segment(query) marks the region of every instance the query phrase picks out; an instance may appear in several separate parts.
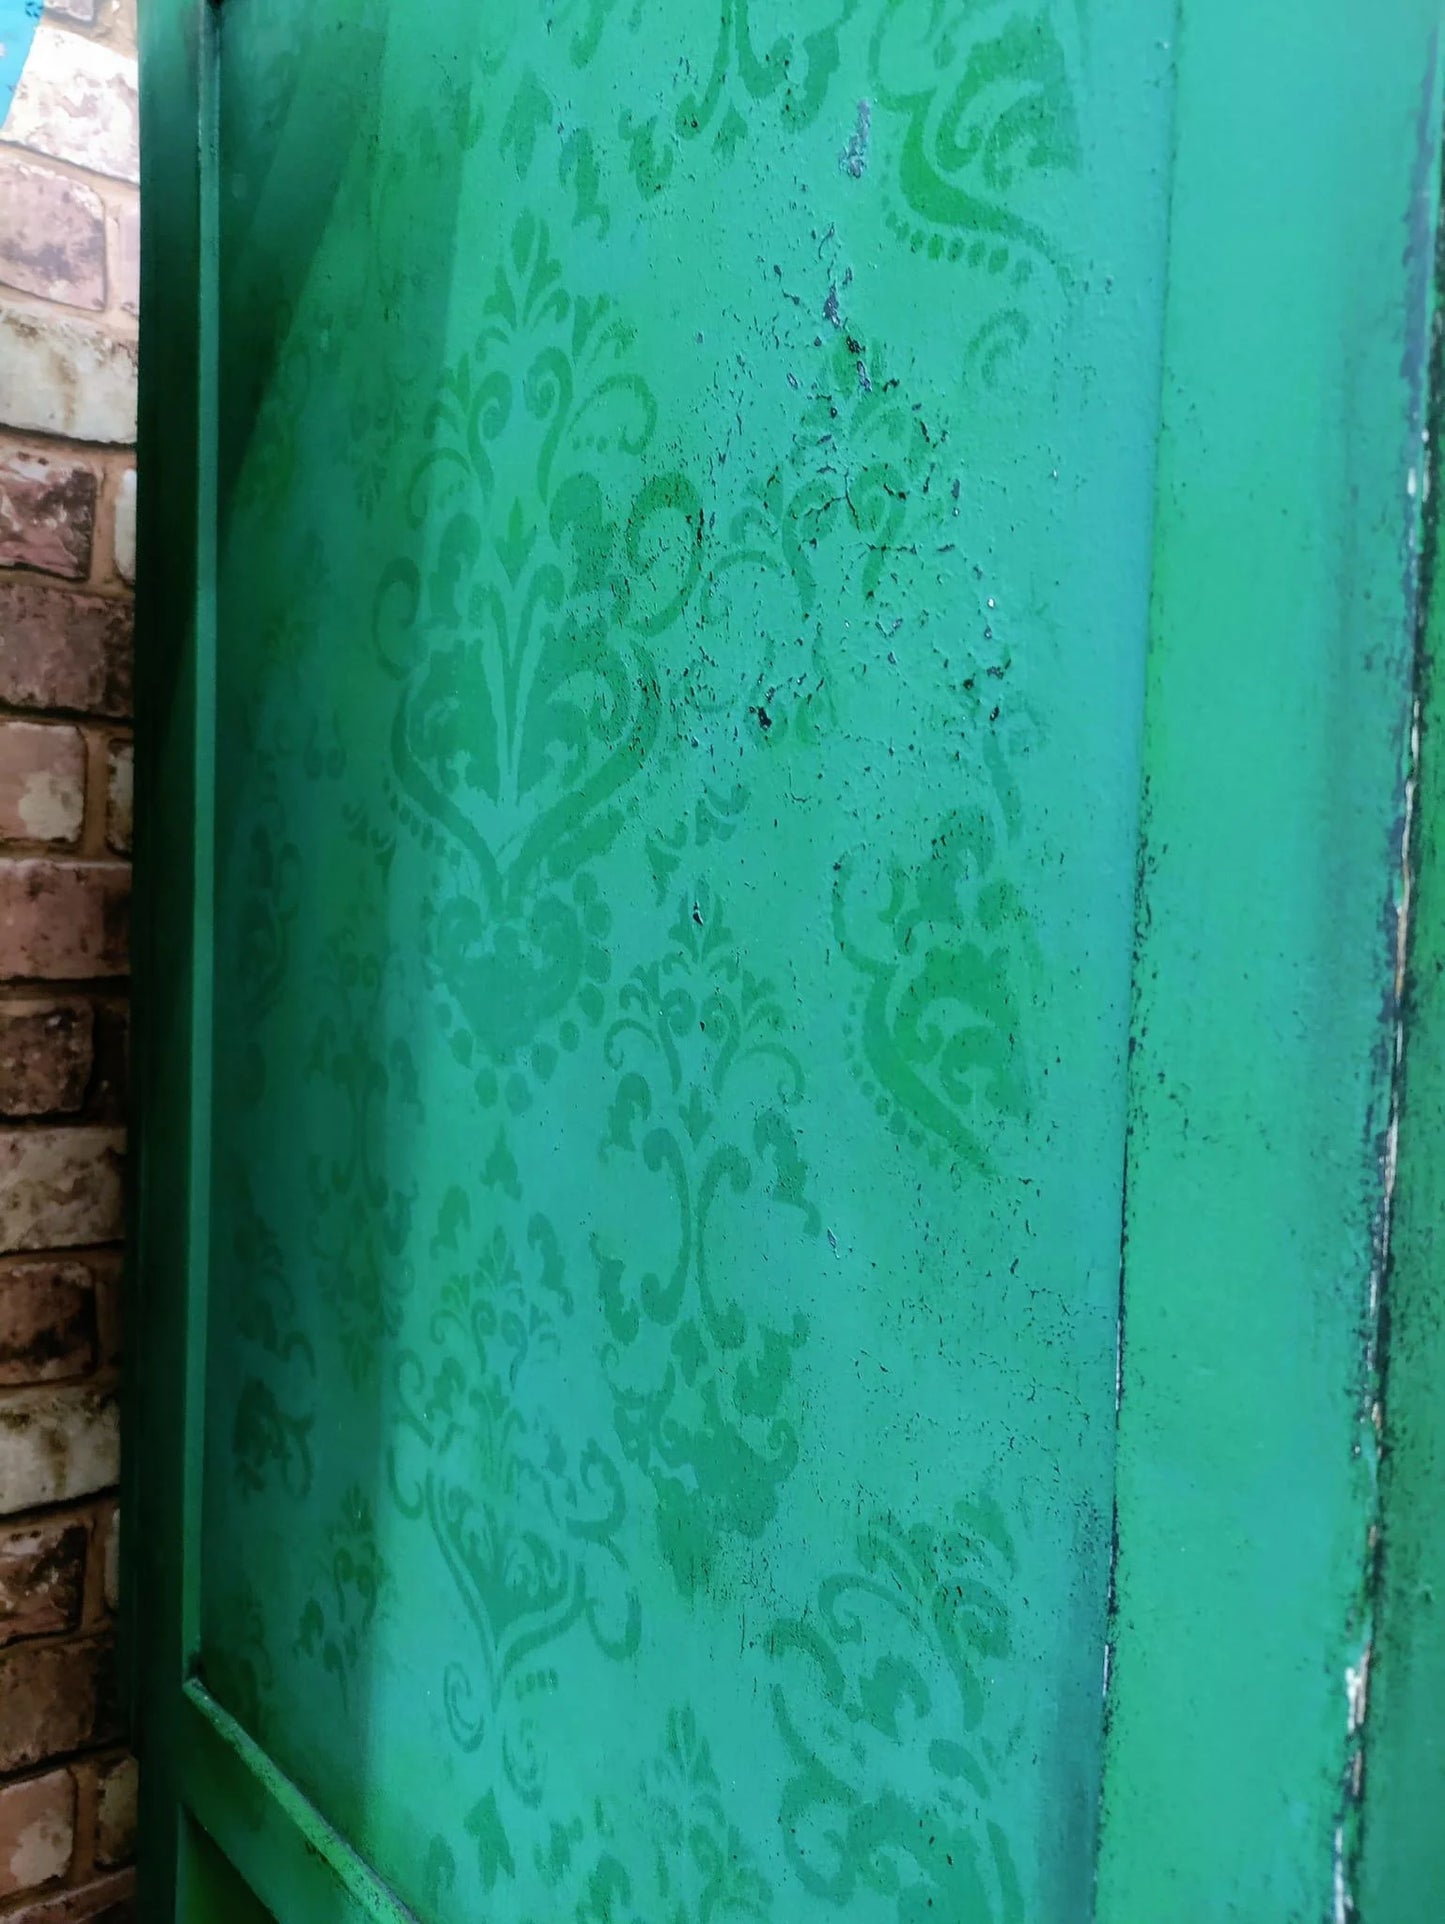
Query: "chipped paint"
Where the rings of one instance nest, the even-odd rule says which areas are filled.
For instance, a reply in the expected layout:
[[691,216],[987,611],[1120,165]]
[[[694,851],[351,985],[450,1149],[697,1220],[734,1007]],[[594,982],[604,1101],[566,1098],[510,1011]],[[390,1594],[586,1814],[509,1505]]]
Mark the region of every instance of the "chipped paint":
[[839,158],[842,170],[853,179],[861,179],[866,170],[871,132],[871,111],[869,103],[865,98],[858,102],[856,126]]
[[1445,1462],[1439,1387],[1442,1378],[1439,1245],[1442,1103],[1441,1004],[1445,804],[1440,763],[1442,622],[1438,488],[1434,457],[1445,400],[1445,347],[1439,298],[1445,251],[1440,229],[1441,74],[1438,35],[1427,63],[1418,122],[1418,170],[1408,255],[1430,325],[1404,362],[1419,404],[1415,456],[1409,465],[1410,537],[1407,559],[1415,616],[1415,699],[1412,707],[1395,980],[1397,1007],[1393,1110],[1387,1150],[1388,1237],[1379,1290],[1379,1387],[1371,1417],[1379,1448],[1378,1499],[1368,1545],[1370,1626],[1367,1715],[1356,1759],[1347,1898],[1367,1924],[1434,1924],[1445,1882],[1445,1842],[1439,1823],[1445,1776],[1438,1709],[1445,1686],[1445,1644],[1434,1599],[1445,1594],[1445,1536],[1439,1525],[1439,1493]]
[[[1344,1],[1264,12],[1231,3],[1192,12],[1181,58],[1146,754],[1145,828],[1131,1090],[1116,1605],[1098,1924],[1186,1914],[1192,1918],[1353,1916],[1360,1870],[1360,1799],[1371,1795],[1382,1669],[1374,1588],[1390,1525],[1380,1502],[1382,1441],[1394,1417],[1380,1380],[1394,1314],[1394,1211],[1400,1159],[1401,959],[1413,908],[1404,850],[1414,832],[1410,773],[1416,618],[1410,531],[1431,483],[1420,461],[1427,274],[1415,247],[1423,207],[1428,256],[1439,154],[1432,10],[1406,5],[1364,43]],[[1247,72],[1236,58],[1242,33],[1255,50]]]

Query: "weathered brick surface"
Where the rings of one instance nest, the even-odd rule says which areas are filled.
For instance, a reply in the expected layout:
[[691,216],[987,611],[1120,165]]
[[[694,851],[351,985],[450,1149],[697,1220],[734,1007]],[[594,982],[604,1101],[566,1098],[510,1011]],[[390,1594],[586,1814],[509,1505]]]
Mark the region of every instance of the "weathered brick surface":
[[112,741],[108,751],[107,817],[106,837],[108,846],[115,853],[128,855],[131,851],[133,827],[133,747],[129,741]]
[[136,515],[136,474],[133,468],[124,471],[118,485],[113,527],[113,548],[116,571],[126,583],[133,583],[135,571]]
[[138,1768],[134,1757],[124,1756],[102,1766],[97,1775],[97,1823],[94,1860],[102,1867],[111,1867],[129,1861],[133,1853],[135,1840],[138,1790]]
[[138,205],[133,201],[126,201],[119,210],[112,227],[111,281],[114,297],[122,311],[133,318],[139,316],[139,282],[140,262]]
[[74,1500],[103,1490],[116,1482],[119,1460],[118,1410],[114,1393],[77,1387],[0,1392],[0,1486],[7,1490],[7,1501],[17,1510]]
[[108,1630],[117,1601],[119,1247],[125,1083],[128,866],[131,796],[131,606],[135,561],[133,444],[139,261],[134,0],[51,0],[0,141],[0,1919],[5,1924],[134,1924],[134,1763],[120,1751]]
[[131,443],[135,440],[137,351],[134,341],[119,338],[105,326],[50,310],[0,303],[0,421],[15,429],[48,433],[95,443]]
[[[133,614],[129,601],[50,588],[34,582],[0,578],[0,699],[16,707],[63,709],[122,718],[130,713]],[[5,468],[0,460],[0,548],[4,540]],[[90,514],[94,512],[94,476],[90,476]],[[90,534],[87,524],[85,551],[88,566]]]
[[84,1102],[94,1062],[95,1017],[90,1003],[73,999],[0,1003],[0,1115],[19,1117],[77,1113]]
[[74,1378],[93,1370],[100,1355],[95,1273],[84,1261],[43,1259],[0,1262],[0,1386],[14,1386]]
[[104,203],[93,189],[50,168],[34,165],[10,153],[0,151],[0,205],[5,211],[0,226],[0,284],[48,299],[95,311],[106,304],[106,220]]
[[59,1644],[19,1644],[0,1654],[0,1771],[25,1769],[88,1746],[114,1740],[118,1733],[113,1650],[109,1639],[97,1638]]
[[118,862],[63,862],[44,859],[0,859],[0,976],[70,981],[124,974],[128,965],[129,869]]
[[108,1874],[70,1890],[63,1891],[5,1915],[5,1924],[136,1924],[134,1872],[125,1870]]
[[70,1869],[74,1848],[76,1785],[70,1771],[58,1770],[0,1785],[0,1899],[30,1892],[64,1878]]
[[120,1596],[120,1566],[121,1524],[118,1506],[111,1505],[105,1513],[101,1529],[101,1552],[103,1560],[103,1591],[107,1608],[113,1612],[119,1608]]
[[79,731],[71,724],[44,724],[0,718],[0,838],[73,845],[80,835],[84,816],[86,769],[86,749]]
[[37,31],[13,99],[5,129],[6,139],[35,153],[67,161],[86,170],[129,181],[138,180],[138,110],[135,58],[44,22]]
[[117,1240],[122,1228],[123,1131],[99,1127],[0,1128],[0,1249],[10,1251],[71,1248]]
[[84,1603],[86,1566],[91,1534],[85,1520],[69,1517],[0,1526],[0,1644],[6,1645],[23,1639],[74,1632],[80,1622]]
[[[82,461],[29,451],[0,452],[0,566],[22,566],[73,579],[82,579],[89,573],[98,489],[97,473]],[[0,637],[5,631],[4,610],[0,610]],[[6,350],[0,334],[0,355]]]
[[85,1108],[87,1119],[98,1122],[124,1121],[126,1117],[128,1034],[128,1011],[124,1003],[105,1000],[95,1003],[95,1062]]

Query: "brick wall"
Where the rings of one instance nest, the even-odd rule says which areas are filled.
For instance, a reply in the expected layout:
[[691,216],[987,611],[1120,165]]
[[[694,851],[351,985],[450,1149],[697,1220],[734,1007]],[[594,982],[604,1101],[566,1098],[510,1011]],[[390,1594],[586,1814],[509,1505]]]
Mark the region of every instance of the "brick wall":
[[129,729],[138,234],[134,0],[50,0],[0,140],[0,1919],[37,1924],[130,1918],[136,1772],[121,1746],[114,1673],[119,1239],[121,1235],[131,749]]

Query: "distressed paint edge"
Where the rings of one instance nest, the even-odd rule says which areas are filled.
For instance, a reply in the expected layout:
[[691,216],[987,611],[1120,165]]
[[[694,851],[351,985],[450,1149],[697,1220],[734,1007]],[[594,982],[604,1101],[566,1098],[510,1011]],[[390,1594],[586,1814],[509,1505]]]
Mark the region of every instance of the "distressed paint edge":
[[1417,251],[1431,269],[1426,415],[1420,430],[1422,455],[1412,567],[1416,592],[1415,697],[1404,843],[1394,1103],[1388,1177],[1390,1211],[1382,1255],[1377,1367],[1378,1502],[1369,1568],[1371,1636],[1363,1672],[1345,1887],[1349,1915],[1365,1924],[1436,1924],[1445,1878],[1445,1593],[1445,1528],[1438,1511],[1445,1464],[1445,1279],[1431,1226],[1445,1217],[1445,773],[1445,578],[1442,574],[1442,478],[1439,453],[1445,431],[1445,229],[1441,219],[1445,105],[1437,36],[1437,64],[1422,151],[1429,219]]
[[[1383,989],[1384,978],[1397,972],[1385,964],[1397,961],[1402,902],[1393,898],[1384,916],[1390,935],[1381,955],[1381,1016],[1370,1053],[1372,1094],[1367,1104],[1366,1132],[1382,1178],[1369,1223],[1370,1274],[1361,1287],[1359,1366],[1349,1387],[1341,1384],[1342,1423],[1351,1422],[1356,1433],[1353,1454],[1358,1472],[1351,1480],[1352,1500],[1361,1520],[1359,1582],[1354,1601],[1343,1609],[1348,1639],[1357,1638],[1357,1659],[1344,1680],[1339,1722],[1341,1732],[1340,1801],[1334,1832],[1334,1861],[1327,1867],[1331,1874],[1327,1904],[1321,1875],[1321,1919],[1331,1907],[1340,1919],[1351,1916],[1349,1893],[1353,1870],[1354,1837],[1352,1803],[1360,1783],[1359,1753],[1369,1646],[1369,1614],[1374,1574],[1374,1518],[1378,1497],[1375,1469],[1375,1437],[1378,1418],[1377,1363],[1374,1323],[1389,1231],[1389,1159],[1394,1123],[1394,1077],[1398,1028],[1393,979],[1389,992]],[[1124,1826],[1135,1834],[1123,1838],[1114,1797],[1126,1772],[1146,1762],[1116,1719],[1121,1658],[1127,1692],[1134,1656],[1128,1622],[1134,1556],[1168,1555],[1164,1534],[1145,1529],[1143,1543],[1134,1525],[1158,1524],[1161,1518],[1142,1515],[1126,1494],[1115,1508],[1115,1553],[1110,1590],[1110,1621],[1105,1653],[1106,1782],[1101,1808],[1095,1901],[1101,1924],[1138,1924],[1139,1885],[1118,1867],[1130,1855],[1143,1862],[1151,1851],[1168,1864],[1170,1848],[1168,1810],[1158,1822],[1141,1825],[1136,1811]],[[1128,1386],[1140,1376],[1141,1357],[1132,1348],[1124,1317],[1141,1280],[1130,1263],[1131,1177],[1140,1158],[1140,1136],[1150,1117],[1143,1064],[1134,1060],[1135,1031],[1131,1023],[1130,1105],[1121,1242],[1119,1413],[1123,1481],[1129,1481],[1128,1455],[1134,1429]],[[1131,1001],[1136,1020],[1151,1001],[1143,986],[1150,971],[1156,934],[1151,927],[1157,905],[1154,878],[1159,860],[1170,861],[1167,821],[1161,838],[1153,782],[1159,755],[1156,715],[1147,714],[1141,819],[1135,975]],[[1216,1887],[1186,1886],[1171,1891],[1173,1924],[1239,1915],[1221,1880]],[[1242,1621],[1222,1611],[1219,1628],[1243,1659],[1232,1682],[1244,1685],[1230,1698],[1228,1680],[1223,1695],[1246,1713],[1259,1712],[1260,1699],[1243,1680],[1248,1670],[1251,1626],[1247,1610]],[[1395,795],[1405,796],[1408,771],[1407,738],[1414,674],[1402,677],[1395,759],[1401,771]],[[1233,1741],[1201,1761],[1195,1785],[1200,1801],[1208,1801],[1210,1778],[1223,1782],[1235,1767]],[[1437,35],[1431,30],[1426,122],[1438,153],[1439,121]],[[1225,1832],[1218,1835],[1218,1869],[1236,1869],[1251,1839]],[[1411,19],[1395,22],[1394,31],[1401,49],[1427,20],[1428,8],[1414,6]],[[1348,51],[1350,29],[1340,17],[1320,24],[1318,32],[1334,34],[1333,51],[1338,59]],[[1177,237],[1177,202],[1171,190],[1170,269],[1166,283],[1166,306],[1176,295],[1173,270]],[[1171,537],[1166,518],[1157,512],[1163,486],[1156,498],[1156,594],[1160,544]],[[1429,221],[1437,218],[1435,167],[1424,174]],[[1394,809],[1395,847],[1402,848],[1407,826],[1403,800]],[[1221,72],[1215,92],[1228,116],[1230,91]],[[1161,629],[1165,612],[1156,604],[1151,625],[1151,650]],[[1187,1021],[1186,999],[1175,984],[1176,1015]],[[1251,38],[1248,19],[1239,19],[1235,44]],[[1187,62],[1192,48],[1186,26],[1180,57]],[[1166,316],[1166,385],[1172,332]],[[1187,1750],[1195,1739],[1180,1733],[1179,1747]],[[1402,889],[1403,864],[1398,864],[1394,882]],[[1388,641],[1383,650],[1386,676],[1390,673]],[[1302,222],[1313,217],[1307,207],[1295,213]],[[1156,1904],[1168,1874],[1156,1881]],[[1377,1924],[1395,1924],[1394,1913],[1387,1913]],[[1248,1745],[1243,1724],[1234,1739]],[[1196,189],[1193,216],[1198,220],[1200,196]],[[1203,125],[1195,125],[1192,137],[1199,142]],[[1179,146],[1179,119],[1176,114],[1175,153]],[[1155,1286],[1167,1286],[1167,1278],[1155,1276]],[[1150,1062],[1148,1073],[1151,1082],[1158,1064]],[[1225,1384],[1226,1394],[1244,1386]],[[1298,1915],[1316,1916],[1311,1899],[1311,1908]],[[1310,380],[1315,371],[1307,367],[1303,379]],[[1379,111],[1376,100],[1365,111]],[[1158,980],[1152,988],[1157,1006]],[[1170,1359],[1156,1358],[1162,1368]],[[1267,287],[1259,299],[1269,300]],[[1429,294],[1427,270],[1424,291]]]
[[1394,1237],[1409,1011],[1408,987],[1417,898],[1422,713],[1428,666],[1427,620],[1435,562],[1435,518],[1429,507],[1432,485],[1432,424],[1441,425],[1445,350],[1440,331],[1442,120],[1441,34],[1438,24],[1431,37],[1427,72],[1421,92],[1410,235],[1405,254],[1409,328],[1403,369],[1412,413],[1402,496],[1402,568],[1412,643],[1408,721],[1401,772],[1398,850],[1391,937],[1394,962],[1380,1037],[1388,1089],[1386,1123],[1378,1146],[1379,1190],[1364,1320],[1356,1450],[1368,1488],[1357,1603],[1355,1649],[1344,1678],[1346,1736],[1335,1844],[1332,1901],[1333,1924],[1350,1924],[1361,1917],[1360,1890],[1363,1871],[1366,1762],[1372,1736],[1369,1708],[1382,1603],[1389,1417],[1390,1295],[1394,1280]]

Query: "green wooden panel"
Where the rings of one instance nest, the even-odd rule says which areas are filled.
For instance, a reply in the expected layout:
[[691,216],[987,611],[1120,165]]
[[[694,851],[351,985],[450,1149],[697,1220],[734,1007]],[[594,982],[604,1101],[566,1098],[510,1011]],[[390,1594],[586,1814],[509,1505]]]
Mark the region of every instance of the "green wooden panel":
[[273,1918],[247,1889],[230,1866],[228,1860],[197,1825],[188,1823],[183,1830],[182,1857],[178,1880],[178,1913],[196,1924],[276,1924]]
[[[1377,1338],[1371,1291],[1383,1233],[1426,298],[1438,141],[1431,7],[1411,0],[1363,40],[1346,5],[1174,6],[1168,2],[564,0],[404,11],[382,0],[159,0],[147,11],[140,1023],[143,1087],[137,1416],[147,1916],[205,1917],[237,1885],[195,1872],[195,1819],[281,1924],[379,1919],[1032,1924],[1340,1915],[1356,1885],[1358,1735],[1345,1694],[1371,1640]],[[1420,1454],[1397,1468],[1402,1516],[1429,1488]],[[1412,1357],[1425,1365],[1431,1282],[1419,1266]]]
[[1169,8],[859,6],[400,8],[255,0],[220,11],[215,1050],[199,1672],[295,1789],[418,1916],[1075,1920],[1092,1875],[1110,1540],[1121,1148],[1170,88]]
[[[182,1765],[186,1807],[207,1830],[232,1870],[230,1879],[252,1904],[264,1899],[282,1916],[306,1919],[306,1924],[413,1924],[412,1916],[231,1716],[193,1679],[185,1688],[176,1741]],[[182,1899],[178,1914],[187,1919],[191,1914]]]
[[195,1390],[202,1361],[206,1234],[204,1167],[210,1099],[211,759],[211,627],[215,510],[210,424],[214,417],[214,188],[210,78],[214,12],[207,0],[157,0],[139,12],[144,124],[141,290],[146,319],[140,364],[136,709],[136,829],[132,951],[134,973],[133,1194],[128,1278],[124,1474],[123,1632],[129,1648],[133,1737],[141,1758],[141,1886],[148,1917],[186,1916],[176,1882],[186,1853],[179,1693],[194,1639],[197,1566],[186,1547],[194,1540],[203,1406]]
[[1356,1686],[1370,1639],[1371,1533],[1376,1524],[1376,1311],[1396,1022],[1394,979],[1414,637],[1413,531],[1421,480],[1425,347],[1439,143],[1435,5],[1383,8],[1363,32],[1352,4],[1208,4],[1183,9],[1147,702],[1140,931],[1132,1059],[1118,1493],[1117,1643],[1098,1905],[1100,1924],[1348,1917],[1356,1879]]

